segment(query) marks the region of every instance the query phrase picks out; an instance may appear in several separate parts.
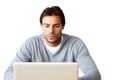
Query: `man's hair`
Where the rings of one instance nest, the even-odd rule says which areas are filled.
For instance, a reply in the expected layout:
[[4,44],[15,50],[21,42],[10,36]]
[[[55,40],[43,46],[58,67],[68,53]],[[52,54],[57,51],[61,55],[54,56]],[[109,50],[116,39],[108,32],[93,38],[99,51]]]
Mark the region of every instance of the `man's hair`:
[[63,12],[60,7],[56,6],[51,6],[53,7],[48,7],[42,11],[44,12],[41,13],[40,20],[41,25],[42,24],[42,20],[44,16],[55,16],[53,15],[58,16],[59,16],[61,20],[62,26],[66,25],[65,24],[65,17]]

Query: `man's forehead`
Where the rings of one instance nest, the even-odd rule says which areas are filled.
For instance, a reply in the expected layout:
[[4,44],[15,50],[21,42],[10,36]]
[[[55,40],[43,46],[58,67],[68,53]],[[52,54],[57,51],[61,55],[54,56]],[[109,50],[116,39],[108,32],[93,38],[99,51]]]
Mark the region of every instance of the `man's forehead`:
[[43,23],[43,25],[61,25],[61,23],[56,23],[52,24],[48,23]]
[[43,16],[42,23],[43,24],[53,24],[51,25],[57,24],[61,24],[61,20],[59,16],[45,16],[44,18]]
[[60,19],[61,21],[60,16],[44,16],[42,20],[59,20],[60,22]]

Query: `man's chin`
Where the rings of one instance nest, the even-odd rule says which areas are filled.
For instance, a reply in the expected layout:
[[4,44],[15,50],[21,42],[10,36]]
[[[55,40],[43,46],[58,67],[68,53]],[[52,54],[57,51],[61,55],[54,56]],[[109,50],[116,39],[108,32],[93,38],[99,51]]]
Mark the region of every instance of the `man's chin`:
[[50,40],[47,42],[51,43],[55,43],[55,40]]

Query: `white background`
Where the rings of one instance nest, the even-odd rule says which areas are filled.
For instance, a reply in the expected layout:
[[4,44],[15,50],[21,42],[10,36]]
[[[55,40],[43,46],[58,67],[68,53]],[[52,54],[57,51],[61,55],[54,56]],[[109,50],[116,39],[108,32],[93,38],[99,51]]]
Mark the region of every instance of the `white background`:
[[43,9],[49,6],[57,5],[61,7],[65,14],[66,18],[66,25],[63,32],[72,35],[74,35],[79,37],[84,41],[88,48],[92,57],[96,63],[101,74],[102,78],[102,80],[120,80],[119,74],[120,70],[120,56],[119,58],[120,50],[120,28],[119,30],[120,24],[120,4],[119,0],[0,0],[0,80],[3,80],[3,76],[4,72],[8,66],[15,55],[17,51],[25,40],[30,37],[42,33],[40,26],[39,19],[39,17]]

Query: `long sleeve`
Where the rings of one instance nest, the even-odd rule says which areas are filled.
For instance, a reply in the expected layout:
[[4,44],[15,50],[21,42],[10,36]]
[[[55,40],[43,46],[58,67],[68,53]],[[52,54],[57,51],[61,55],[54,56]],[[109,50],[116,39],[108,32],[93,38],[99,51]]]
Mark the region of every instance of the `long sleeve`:
[[30,57],[30,53],[29,55],[31,48],[30,50],[30,46],[29,41],[28,41],[24,43],[21,47],[16,54],[15,58],[13,60],[7,69],[4,74],[4,80],[14,80],[14,76],[13,63],[16,62],[29,62]]
[[14,66],[10,65],[4,74],[4,80],[14,80],[13,67]]
[[91,57],[89,53],[87,48],[83,42],[81,44],[78,40],[77,44],[77,48],[76,49],[77,53],[76,57],[77,61],[79,64],[80,68],[84,74],[84,76],[80,77],[79,80],[101,80],[101,76],[97,68],[95,63]]

